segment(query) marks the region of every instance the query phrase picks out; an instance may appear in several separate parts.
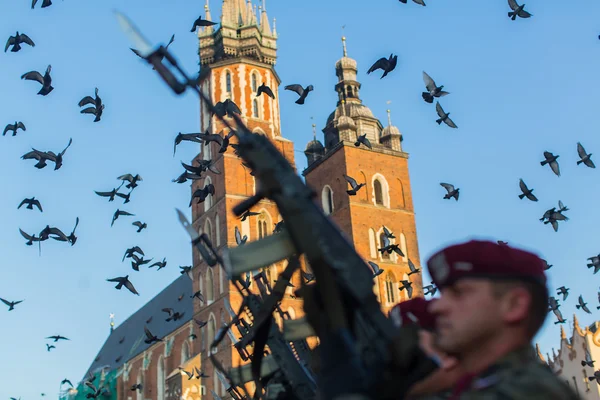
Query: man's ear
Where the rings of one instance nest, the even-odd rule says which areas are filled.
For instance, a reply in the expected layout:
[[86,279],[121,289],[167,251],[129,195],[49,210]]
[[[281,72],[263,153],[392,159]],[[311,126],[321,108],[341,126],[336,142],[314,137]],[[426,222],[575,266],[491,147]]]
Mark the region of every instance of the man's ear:
[[532,299],[531,295],[527,289],[523,287],[518,286],[508,290],[501,300],[502,303],[501,308],[504,321],[510,324],[514,324],[526,319],[529,313]]

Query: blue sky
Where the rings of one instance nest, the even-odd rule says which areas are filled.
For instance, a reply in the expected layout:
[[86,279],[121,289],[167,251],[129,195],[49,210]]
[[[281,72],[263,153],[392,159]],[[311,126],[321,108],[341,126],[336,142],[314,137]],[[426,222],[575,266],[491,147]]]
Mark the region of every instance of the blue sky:
[[[189,31],[194,20],[203,10],[204,1],[108,0],[100,2],[55,1],[50,8],[31,10],[28,1],[0,3],[0,29],[4,41],[18,29],[33,38],[37,47],[0,55],[0,125],[23,120],[28,132],[0,138],[2,228],[0,235],[3,262],[0,271],[0,297],[26,301],[9,313],[0,307],[1,399],[20,396],[25,400],[57,395],[62,378],[78,382],[108,335],[110,312],[119,324],[180,274],[178,266],[192,263],[188,237],[177,221],[174,208],[188,209],[190,187],[170,182],[181,173],[180,161],[190,162],[199,147],[184,142],[172,158],[172,142],[177,132],[196,132],[199,124],[198,99],[191,93],[177,98],[150,68],[133,55],[111,12],[115,7],[133,19],[152,43],[166,42],[174,32],[176,41],[169,47],[189,72],[197,71],[197,38]],[[427,7],[395,1],[304,0],[301,9],[291,8],[288,1],[268,1],[269,18],[276,17],[279,36],[277,71],[284,83],[314,84],[315,89],[303,107],[294,104],[295,94],[280,92],[283,135],[294,141],[299,169],[305,168],[304,146],[311,138],[311,116],[321,130],[336,101],[334,64],[341,56],[342,24],[350,56],[358,60],[362,99],[383,122],[390,106],[393,121],[404,135],[403,147],[410,155],[410,172],[422,263],[441,246],[472,237],[499,239],[540,253],[554,266],[550,271],[550,288],[566,285],[573,290],[561,309],[570,326],[579,293],[595,312],[599,279],[585,266],[586,258],[600,253],[596,235],[600,212],[597,206],[599,172],[577,164],[576,142],[580,141],[589,152],[600,155],[595,96],[599,91],[596,68],[600,63],[600,5],[589,2],[574,7],[534,0],[526,2],[532,19],[508,20],[506,0],[427,1]],[[105,279],[133,272],[120,260],[125,248],[139,244],[149,257],[168,260],[167,269],[130,274],[141,296],[115,290]],[[69,231],[79,216],[78,241],[74,247],[54,241],[44,243],[40,258],[36,246],[26,247],[17,229],[38,233],[47,223]],[[434,106],[421,101],[423,69],[451,93],[440,102],[459,127],[456,131],[436,124]],[[97,197],[93,190],[111,190],[122,173],[139,173],[144,179],[126,206]],[[73,138],[61,170],[33,168],[34,162],[19,159],[31,148],[59,151]],[[93,116],[79,114],[78,101],[97,86],[106,105],[102,122],[92,123]],[[36,95],[40,85],[19,80],[29,70],[43,71],[51,63],[54,91],[46,97]],[[571,210],[557,233],[538,221],[544,211],[556,205],[560,198]],[[397,69],[382,80],[365,72],[374,61],[393,52],[399,55]],[[558,345],[559,330],[551,315],[538,338],[545,352]],[[149,226],[138,235],[125,217],[110,227],[111,217],[117,207],[134,213]],[[544,149],[560,155],[561,178],[539,164]],[[519,178],[523,178],[541,200],[537,203],[517,199]],[[450,182],[461,188],[460,202],[444,200],[440,182]],[[16,208],[22,199],[33,195],[42,202],[44,213]],[[47,353],[44,337],[59,333],[72,339]],[[210,0],[214,20],[219,20],[221,0]],[[581,324],[593,323],[595,315],[579,314]]]

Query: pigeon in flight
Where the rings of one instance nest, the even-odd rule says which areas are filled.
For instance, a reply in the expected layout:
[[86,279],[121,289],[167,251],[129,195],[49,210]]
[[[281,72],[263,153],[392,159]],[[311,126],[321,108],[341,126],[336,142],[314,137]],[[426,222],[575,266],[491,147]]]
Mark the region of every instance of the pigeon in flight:
[[204,19],[200,16],[194,21],[192,29],[191,28],[190,32],[195,32],[198,27],[204,27],[216,25],[217,23],[207,20]]
[[18,128],[19,129],[23,129],[21,130],[26,131],[26,128],[23,122],[18,122],[16,120],[14,124],[7,124],[3,132],[3,136],[5,136],[7,132],[11,131],[13,132],[12,136],[16,136]]
[[197,198],[197,204],[203,203],[209,195],[213,195],[213,197],[215,193],[215,189],[214,184],[210,183],[205,186],[205,187],[201,189],[197,189],[193,194],[189,204],[190,208],[191,207],[194,199]]
[[169,315],[169,317],[164,321],[168,322],[172,321],[176,321],[182,318],[184,314],[184,313],[175,312],[172,308],[163,308],[162,311],[168,313]]
[[522,192],[523,193],[519,195],[520,200],[526,197],[530,200],[536,202],[538,201],[537,197],[533,194],[534,189],[529,189],[525,183],[522,179],[520,179],[519,184],[519,186]]
[[163,260],[159,262],[156,262],[148,266],[148,268],[153,268],[154,266],[158,266],[158,267],[157,271],[165,267],[166,267],[167,263],[166,258],[163,258]]
[[[199,290],[194,293],[194,294],[189,297],[192,298],[196,298],[202,302],[206,301],[205,300],[204,297],[201,292],[200,290]],[[186,268],[184,267],[179,267],[182,268]]]
[[542,261],[543,261],[545,265],[544,270],[549,270],[553,265],[548,263],[545,259],[542,259]]
[[387,60],[385,57],[379,59],[371,66],[367,72],[368,75],[378,69],[382,69],[384,72],[380,79],[384,77],[390,72],[394,70],[397,64],[397,54],[395,57],[392,52]]
[[399,255],[403,257],[405,256],[399,247],[398,244],[392,244],[387,236],[384,235],[381,239],[382,239],[381,248],[377,249],[383,255],[386,251],[389,255],[393,252],[395,252]]
[[367,147],[367,148],[372,149],[372,146],[369,140],[368,138],[367,140],[366,134],[362,134],[364,135],[360,135],[357,137],[357,141],[353,144],[357,147],[358,147],[362,144]]
[[558,301],[554,296],[550,296],[548,302],[548,310],[549,312],[557,309],[560,307]]
[[344,174],[343,176],[350,185],[351,189],[346,191],[348,195],[352,196],[357,194],[358,190],[360,190],[364,185],[365,187],[365,183],[357,184],[357,181],[353,178],[349,176]]
[[4,299],[0,298],[0,302],[1,301],[9,307],[8,311],[12,311],[14,308],[14,306],[24,301],[25,300],[15,301],[8,301]]
[[18,209],[20,209],[23,205],[27,204],[27,209],[33,210],[33,206],[35,206],[41,211],[39,212],[43,212],[43,210],[40,202],[34,197],[30,198],[26,198],[19,204]]
[[125,258],[130,258],[136,253],[138,253],[143,256],[145,255],[142,249],[138,246],[133,246],[135,247],[128,248],[125,252],[124,257],[123,255],[122,262],[123,262]]
[[448,92],[442,90],[444,86],[443,85],[438,87],[433,79],[423,70],[423,80],[426,86],[427,92],[422,92],[422,96],[424,100],[428,103],[432,104],[434,98],[442,97],[449,94]]
[[258,88],[257,90],[256,97],[258,97],[263,93],[264,93],[273,99],[275,99],[275,96],[270,87],[268,86],[263,82]]
[[591,312],[588,308],[587,305],[588,304],[584,302],[582,295],[581,294],[578,298],[578,303],[576,306],[577,309],[581,309],[585,312],[589,314],[591,314]]
[[129,182],[128,183],[125,187],[129,189],[132,189],[138,186],[137,182],[139,181],[143,181],[142,177],[138,174],[137,173],[134,177],[132,174],[125,174],[118,177],[117,178],[117,179],[122,181],[121,185],[122,185],[126,182]]
[[[141,54],[138,50],[131,48],[130,49],[131,51],[139,57],[143,59],[145,59],[145,57],[141,55]],[[175,35],[173,34],[168,43],[165,47],[165,49],[169,49],[167,48],[173,43]],[[158,61],[162,62],[162,58],[165,56],[158,56],[161,58]],[[152,69],[155,70],[155,68],[153,65]]]
[[509,7],[510,7],[512,11],[508,13],[508,17],[510,17],[513,21],[517,19],[515,18],[518,16],[522,18],[528,18],[532,16],[533,15],[526,11],[524,9],[525,4],[521,5],[517,4],[516,0],[508,0]]
[[179,132],[174,141],[174,149],[173,156],[175,155],[177,146],[178,145],[183,141],[187,141],[199,143],[202,143],[201,136],[200,138],[201,133],[195,133],[183,134]]
[[442,198],[447,199],[454,197],[456,202],[459,198],[459,192],[460,188],[455,189],[454,185],[446,183],[441,183],[439,184],[447,190],[447,194]]
[[[414,3],[424,6],[426,6],[425,2],[423,1],[425,0],[413,0]],[[399,0],[401,3],[406,4],[407,4],[407,0]]]
[[563,286],[557,288],[557,293],[558,295],[562,294],[563,296],[562,302],[563,301],[565,301],[568,296],[569,289]]
[[52,349],[57,347],[53,345],[46,344],[47,348],[47,351],[50,352],[51,350]]
[[595,360],[592,360],[591,354],[587,350],[586,348],[585,355],[585,360],[582,360],[581,363],[582,366],[594,367]]
[[553,323],[555,324],[564,323],[567,321],[563,318],[562,313],[558,308],[554,309],[552,311],[555,315],[557,319],[558,320]]
[[192,280],[193,280],[192,267],[193,266],[180,266],[179,268],[181,269],[180,274],[187,274],[188,277]]
[[128,278],[128,274],[124,277],[118,277],[110,279],[107,279],[108,282],[115,282],[118,284],[114,287],[118,290],[122,290],[120,289],[124,286],[132,293],[136,295],[140,295],[139,294],[131,282]]
[[114,199],[117,194],[117,188],[113,188],[113,190],[108,192],[103,192],[95,191],[95,193],[99,196],[103,197],[107,197],[110,199],[107,201],[111,202],[115,200]]
[[410,300],[412,297],[413,291],[412,282],[406,280],[402,280],[399,282],[403,284],[402,285],[399,289],[400,291],[405,290],[407,291],[408,297]]
[[314,89],[313,85],[309,85],[305,88],[298,84],[292,84],[284,87],[285,90],[289,90],[294,92],[296,93],[300,96],[295,102],[295,103],[300,105],[304,104],[305,100],[309,93],[309,92],[314,90]]
[[382,226],[383,231],[384,235],[390,239],[394,239],[395,237],[392,232],[391,232],[384,226]]
[[39,72],[35,71],[31,71],[26,73],[21,76],[21,79],[37,81],[42,85],[42,87],[37,94],[45,96],[47,95],[55,88],[51,85],[52,81],[50,74],[52,68],[49,64],[43,77]]
[[22,236],[26,239],[27,239],[26,245],[31,246],[35,240],[35,242],[40,242],[41,240],[40,238],[35,236],[35,233],[34,235],[30,235],[25,232],[21,229],[19,227],[19,230]]
[[147,228],[147,223],[143,223],[140,221],[134,221],[132,224],[132,225],[137,227],[138,228],[136,232],[136,233],[140,233],[143,229]]
[[69,379],[64,379],[61,381],[61,385],[68,384],[72,387],[73,387],[73,385]]
[[543,166],[549,164],[550,167],[554,173],[558,176],[560,176],[560,172],[559,165],[556,159],[560,157],[559,155],[554,156],[551,152],[545,151],[544,151],[543,155],[544,153],[545,160],[539,163]]
[[257,212],[253,212],[249,210],[245,212],[240,216],[240,221],[244,221],[249,217],[253,216],[257,216],[261,214]]
[[46,337],[46,339],[52,339],[55,341],[53,342],[58,342],[60,340],[71,340],[63,336],[59,335],[52,335],[54,336]]
[[232,118],[234,113],[239,115],[243,114],[239,108],[236,103],[229,99],[227,99],[223,102],[219,101],[214,107],[214,111],[212,114],[216,115],[221,118],[223,118],[226,116]]
[[247,234],[242,237],[240,232],[237,226],[235,228],[235,238],[237,246],[245,244],[248,238]]
[[457,128],[457,127],[453,120],[449,118],[450,113],[446,113],[443,109],[439,102],[436,102],[436,111],[438,115],[440,118],[436,120],[439,126],[443,122],[448,126],[452,128]]
[[153,260],[153,258],[149,259],[140,258],[135,254],[134,254],[130,257],[133,259],[132,264],[132,269],[136,271],[139,271],[139,267],[143,265],[147,264]]
[[564,216],[561,212],[561,210],[559,210],[559,211],[551,213],[547,221],[544,221],[544,224],[551,224],[551,225],[556,233],[558,230],[558,221],[567,221],[568,217]]
[[114,223],[118,218],[118,217],[122,215],[125,216],[135,216],[135,215],[128,212],[117,209],[113,216],[111,224],[111,228],[112,227]]
[[[53,5],[52,4],[51,0],[43,0],[41,7],[41,8],[45,8],[51,5]],[[31,8],[34,9],[35,5],[37,4],[38,0],[32,0],[32,4]]]
[[591,261],[591,263],[589,263],[588,262],[587,267],[590,268],[594,267],[594,274],[596,274],[600,269],[600,253],[598,256],[594,256],[587,259],[589,261]]
[[105,106],[102,102],[101,98],[98,95],[98,88],[95,88],[95,97],[93,98],[90,96],[86,96],[78,102],[79,107],[82,107],[86,105],[91,104],[92,106],[84,109],[79,112],[85,114],[91,114],[95,115],[94,123],[100,121]]
[[367,261],[370,266],[373,272],[373,278],[374,278],[380,275],[385,271],[381,269],[380,268],[377,263],[375,263],[371,261]]
[[408,257],[408,265],[411,272],[410,271],[407,275],[409,276],[413,274],[417,273],[421,270],[417,268],[416,267],[412,261]]
[[432,284],[423,287],[424,291],[424,295],[429,295],[434,296],[437,291],[438,290],[436,286]]
[[42,152],[33,148],[32,147],[32,151],[25,154],[20,158],[25,159],[35,159],[39,161],[35,166],[36,168],[41,169],[45,167],[48,160],[54,162],[55,166],[54,170],[57,170],[61,168],[63,160],[63,156],[72,143],[72,137],[65,149],[58,154],[56,154],[52,151]]
[[18,52],[21,48],[20,44],[23,43],[30,45],[31,47],[35,47],[34,42],[25,34],[21,34],[17,31],[15,36],[10,36],[7,41],[5,47],[5,53],[11,45],[12,47],[11,52]]
[[582,163],[587,166],[591,168],[595,168],[595,165],[591,159],[591,153],[589,154],[585,151],[584,147],[578,141],[577,146],[577,151],[580,158],[580,159],[581,160],[577,161],[577,165],[581,164]]

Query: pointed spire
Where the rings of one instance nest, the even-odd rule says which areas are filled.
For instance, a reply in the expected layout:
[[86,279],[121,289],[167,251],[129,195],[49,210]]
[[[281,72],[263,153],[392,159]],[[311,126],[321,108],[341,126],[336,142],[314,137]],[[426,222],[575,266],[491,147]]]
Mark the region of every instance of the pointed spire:
[[566,338],[566,334],[562,325],[561,326],[560,328],[561,332],[561,339],[566,340],[567,336]]
[[114,321],[114,314],[112,313],[111,312],[109,316],[110,320],[110,332],[112,333],[114,329],[115,324]]
[[252,0],[247,0],[246,9],[246,25],[252,25],[253,21],[253,13],[254,15],[253,7],[251,1]]
[[[211,15],[209,5],[209,0],[206,0],[206,3],[204,7],[205,12],[205,16],[204,19],[210,21],[211,21]],[[201,31],[207,33],[212,33],[214,30],[213,26],[207,26],[200,30]]]
[[274,37],[277,37],[276,22],[276,18],[273,18],[273,28],[272,33]]
[[346,39],[346,37],[344,36],[342,36],[343,53],[343,57],[347,57]]
[[391,126],[392,125],[391,120],[391,111],[392,110],[388,109],[385,111],[387,112],[388,122],[388,126]]
[[[266,0],[262,0],[262,8],[260,20],[260,26],[261,32],[265,35],[271,36],[272,35],[266,10]],[[260,6],[259,9],[261,8]]]
[[229,27],[236,28],[241,25],[244,25],[246,18],[246,10],[244,0],[223,0],[221,20],[221,23]]
[[313,140],[317,141],[316,140],[316,124],[313,123],[312,125],[313,135]]
[[543,355],[542,354],[538,343],[536,343],[536,352],[538,357],[542,362],[546,362]]
[[257,7],[256,3],[253,7],[252,24],[258,26]]

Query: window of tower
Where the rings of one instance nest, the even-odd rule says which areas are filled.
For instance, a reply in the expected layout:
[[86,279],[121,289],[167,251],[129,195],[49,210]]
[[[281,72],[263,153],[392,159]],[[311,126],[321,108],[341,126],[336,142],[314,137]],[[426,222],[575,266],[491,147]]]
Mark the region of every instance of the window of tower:
[[[383,248],[383,244],[385,241],[385,233],[382,232],[380,235],[380,249]],[[381,256],[383,260],[390,260],[390,254],[386,251],[384,251]]]
[[381,182],[377,179],[374,181],[374,185],[375,201],[376,205],[384,205],[383,198],[383,194]]
[[347,96],[350,97],[354,97],[353,94],[352,88],[351,86],[347,86]]
[[325,186],[323,189],[322,194],[322,204],[324,212],[326,215],[330,215],[333,211],[333,194],[332,190],[329,186]]
[[255,99],[253,101],[253,116],[254,118],[258,118],[259,116],[259,110],[258,101],[259,100]]
[[394,304],[396,301],[396,284],[394,275],[390,272],[386,273],[385,284],[386,302],[389,304]]
[[232,90],[231,75],[229,71],[227,71],[226,74],[226,92],[230,94],[231,94]]
[[262,213],[260,217],[259,215],[258,224],[258,238],[260,239],[268,235],[268,227],[266,217]]
[[252,73],[251,82],[253,92],[256,92],[258,88],[257,83],[257,78],[256,73]]

